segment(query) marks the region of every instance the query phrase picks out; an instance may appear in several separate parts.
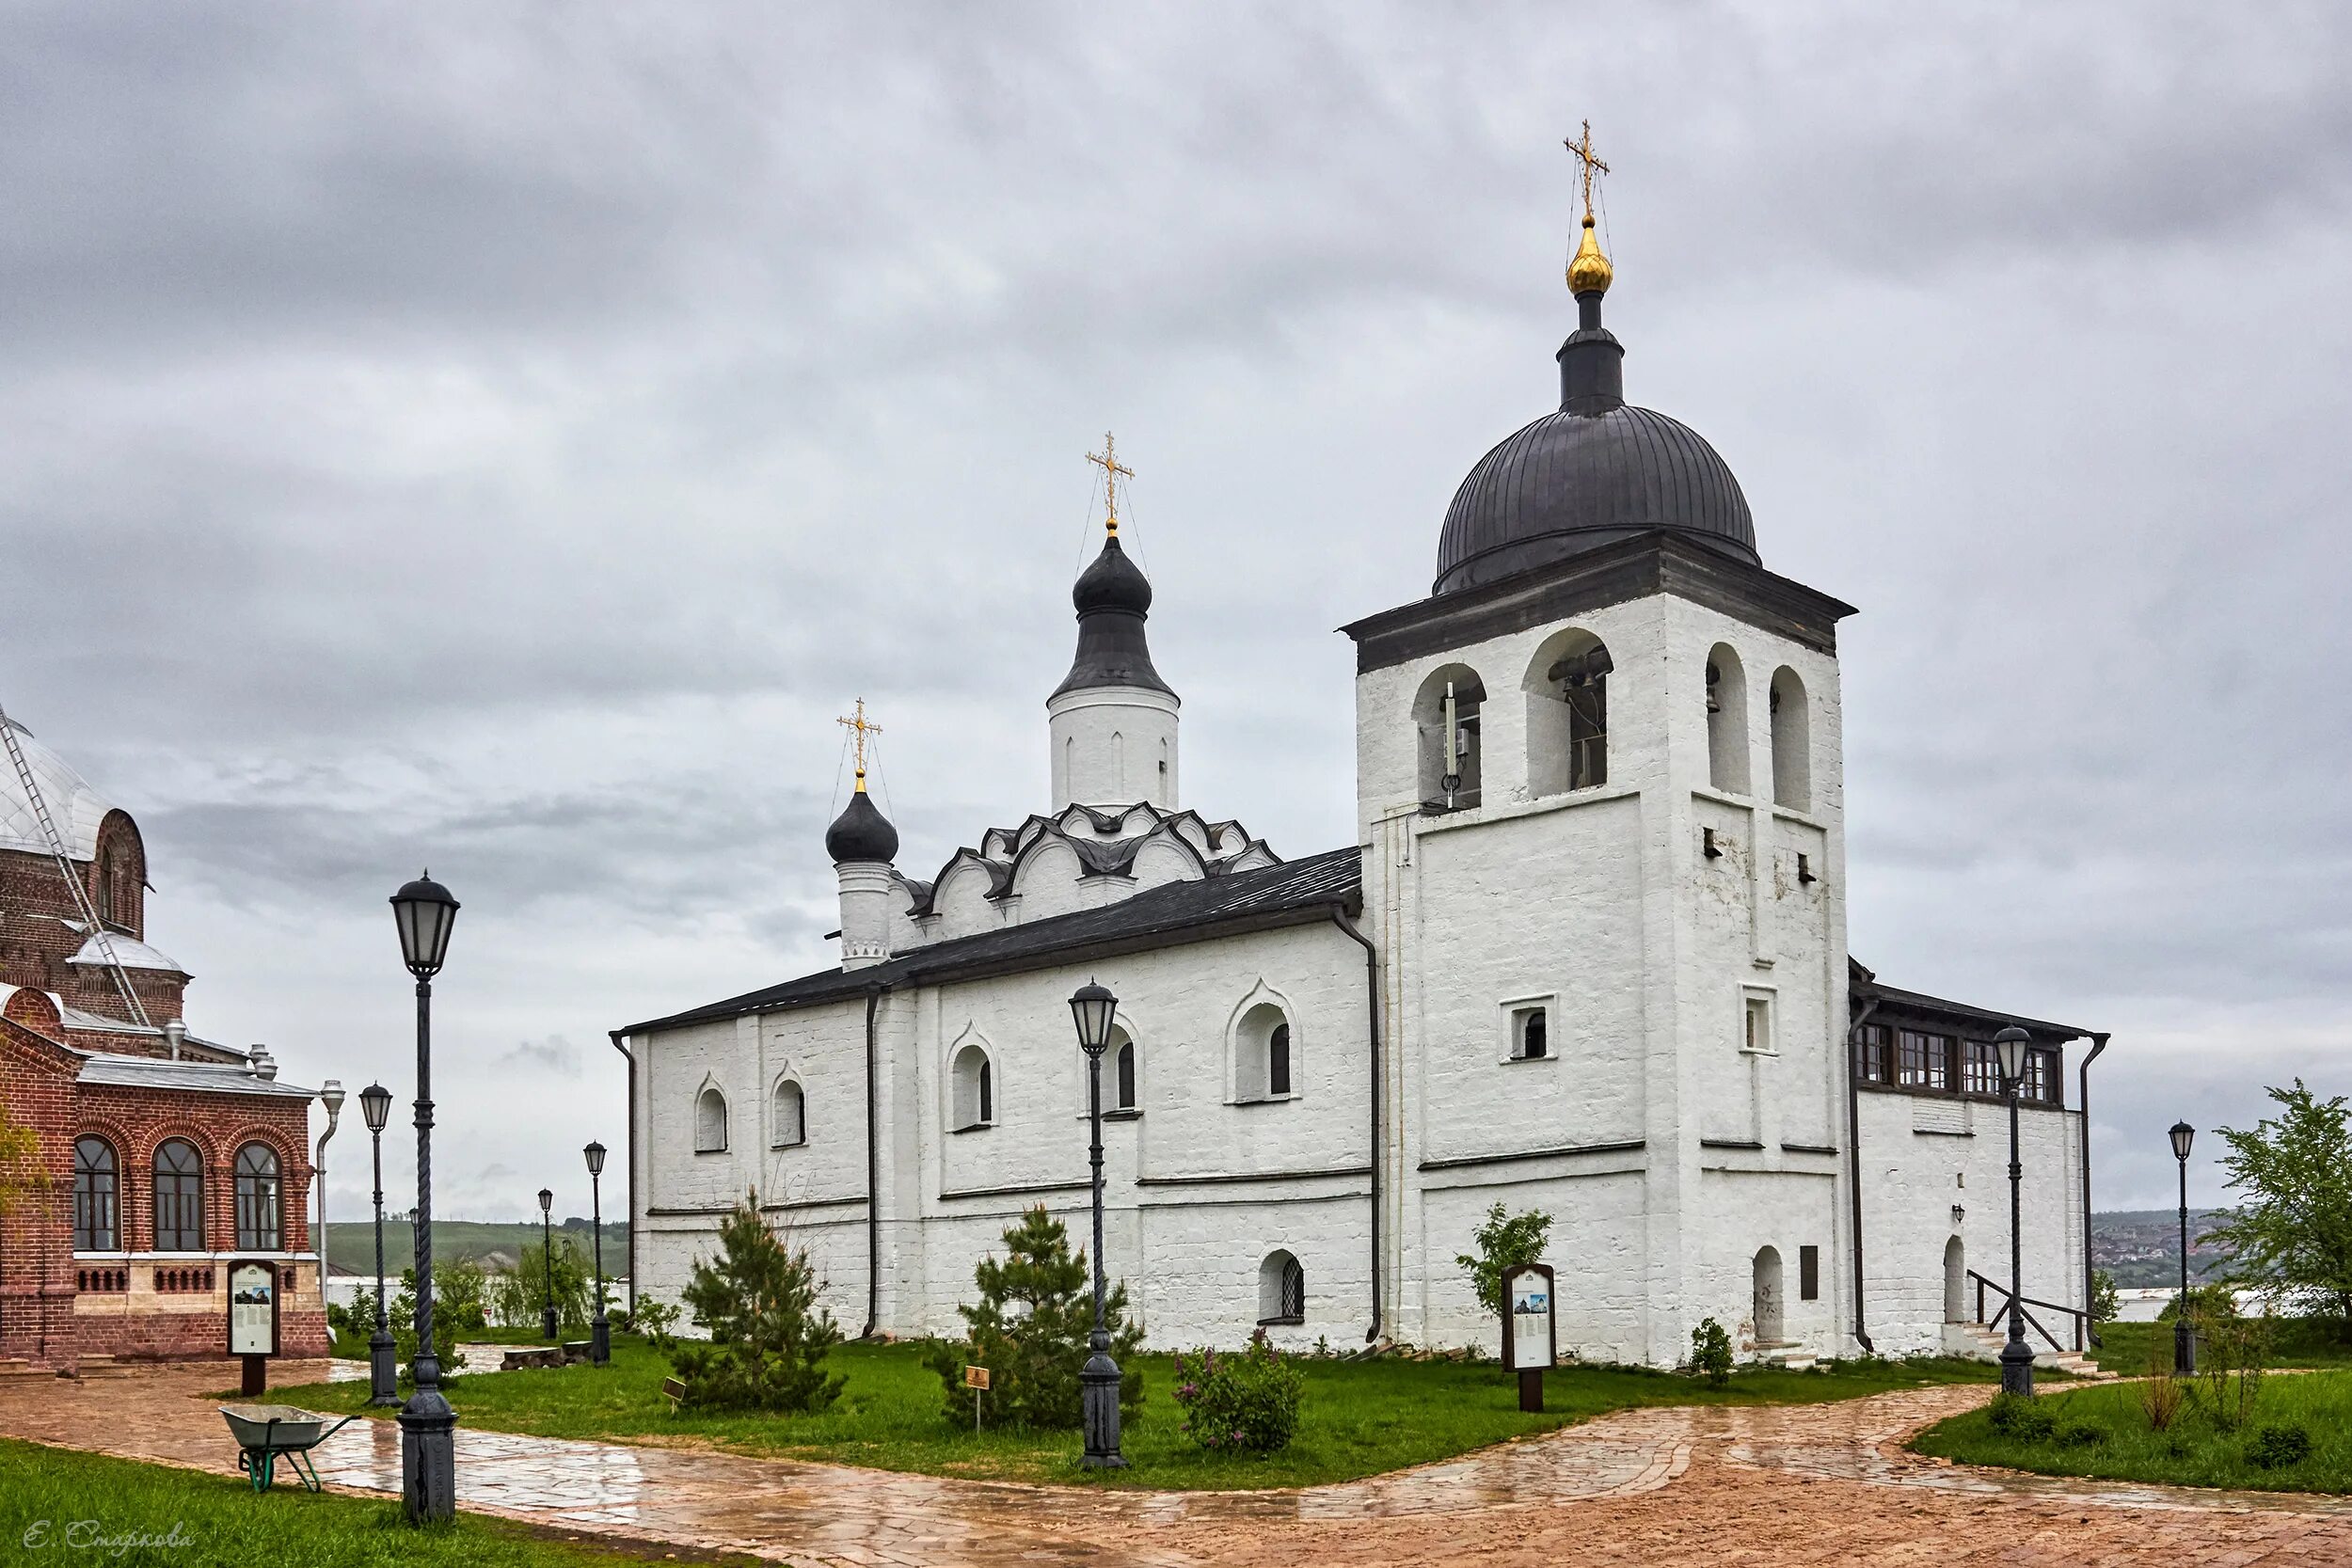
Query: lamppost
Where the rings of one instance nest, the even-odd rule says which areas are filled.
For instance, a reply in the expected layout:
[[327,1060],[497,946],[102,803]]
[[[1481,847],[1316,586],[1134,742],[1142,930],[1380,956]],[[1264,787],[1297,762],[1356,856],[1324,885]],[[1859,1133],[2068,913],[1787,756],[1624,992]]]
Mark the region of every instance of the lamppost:
[[346,1097],[339,1079],[327,1079],[324,1084],[319,1097],[328,1115],[328,1125],[317,1140],[313,1164],[313,1183],[317,1193],[316,1214],[316,1250],[319,1260],[320,1291],[323,1307],[326,1299],[329,1276],[327,1232],[326,1168],[325,1164],[325,1149],[338,1129],[341,1107]]
[[384,1217],[381,1164],[381,1136],[389,1118],[393,1095],[378,1082],[359,1092],[365,1122],[372,1133],[375,1259],[374,1326],[370,1344],[371,1406],[390,1407],[400,1403],[396,1391],[395,1341],[389,1328],[385,1290]]
[[2169,1131],[2170,1144],[2180,1168],[2180,1287],[2175,1307],[2174,1349],[2176,1372],[2186,1375],[2196,1370],[2196,1337],[2191,1323],[2188,1290],[2188,1212],[2186,1184],[2186,1165],[2196,1130],[2185,1121],[2176,1123]]
[[1089,1338],[1089,1353],[1081,1372],[1084,1447],[1082,1465],[1088,1467],[1126,1467],[1120,1448],[1120,1399],[1121,1373],[1110,1354],[1110,1338],[1104,1323],[1105,1288],[1103,1209],[1103,1148],[1101,1129],[1101,1064],[1109,1043],[1117,1004],[1115,994],[1090,980],[1070,998],[1079,1043],[1088,1060],[1089,1099],[1093,1295],[1093,1325]]
[[2024,1310],[2022,1298],[2021,1165],[2019,1155],[2019,1095],[2030,1041],[2028,1032],[2013,1025],[2003,1028],[1994,1037],[2010,1122],[2010,1155],[2011,1271],[2009,1336],[2000,1357],[2002,1391],[2028,1396],[2033,1394],[2034,1357],[2024,1337]]
[[605,1307],[601,1260],[600,1174],[605,1163],[606,1149],[600,1142],[592,1141],[582,1150],[592,1180],[592,1234],[594,1241],[595,1285],[591,1340],[593,1364],[603,1367],[610,1359],[609,1326]]
[[544,1338],[554,1343],[558,1333],[557,1314],[552,1302],[551,1235],[550,1226],[552,1193],[550,1189],[543,1188],[537,1193],[543,1217],[543,1282],[545,1290],[542,1328]]
[[413,1364],[414,1391],[401,1410],[404,1514],[409,1524],[446,1523],[454,1513],[453,1430],[457,1417],[439,1389],[440,1370],[433,1331],[431,1181],[430,1003],[432,978],[442,967],[458,901],[428,874],[405,885],[391,899],[405,965],[416,980],[418,1060],[415,1109],[418,1197],[414,1217],[416,1357]]

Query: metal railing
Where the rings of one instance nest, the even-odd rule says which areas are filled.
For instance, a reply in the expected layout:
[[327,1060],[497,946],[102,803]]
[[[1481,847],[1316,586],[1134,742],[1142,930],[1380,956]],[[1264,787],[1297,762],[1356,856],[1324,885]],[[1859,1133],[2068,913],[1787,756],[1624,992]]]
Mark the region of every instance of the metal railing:
[[[2078,1354],[2086,1350],[2086,1339],[2094,1346],[2100,1342],[2088,1311],[2061,1304],[2019,1295],[2020,1315],[2055,1351],[2063,1354],[2067,1349],[2029,1309],[2036,1307],[2072,1319],[2073,1351]],[[1972,1269],[1967,1271],[1967,1277],[1976,1283],[1977,1322],[1989,1326],[1998,1323],[2009,1310],[2010,1289]],[[1998,1299],[1997,1316],[1988,1316],[1986,1310],[1988,1291]]]

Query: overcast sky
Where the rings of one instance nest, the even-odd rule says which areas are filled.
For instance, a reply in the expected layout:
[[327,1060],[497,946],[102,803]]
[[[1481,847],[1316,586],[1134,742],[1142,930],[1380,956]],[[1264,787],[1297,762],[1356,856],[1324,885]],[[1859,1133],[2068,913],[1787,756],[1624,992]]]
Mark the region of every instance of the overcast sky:
[[[627,1140],[614,1026],[825,966],[834,911],[821,833],[844,788],[836,716],[862,694],[885,728],[882,777],[912,873],[1046,802],[1045,698],[1070,657],[1069,580],[1092,541],[1092,450],[1107,426],[1135,469],[1131,539],[1155,580],[1154,658],[1184,698],[1186,804],[1244,820],[1287,856],[1343,844],[1352,825],[1350,645],[1332,626],[1426,594],[1446,501],[1486,447],[1554,404],[1575,199],[1564,134],[1595,123],[1629,395],[1706,434],[1743,483],[1766,564],[1862,608],[1842,628],[1853,951],[1893,983],[2115,1032],[2093,1083],[2100,1206],[2169,1204],[2169,1123],[2251,1123],[2272,1081],[2352,1092],[2345,501],[2352,404],[2352,14],[2340,7],[920,7],[98,6],[65,0],[0,8],[0,510],[10,593],[0,701],[141,821],[151,862],[151,938],[190,968],[197,1032],[276,1048],[292,1081],[412,1085],[409,993],[384,899],[425,863],[464,900],[436,1018],[442,1212],[521,1218],[543,1181],[584,1212],[580,1144]],[[365,1135],[354,1105],[329,1158],[335,1211],[362,1212]],[[410,1180],[407,1137],[387,1138],[388,1183]]]

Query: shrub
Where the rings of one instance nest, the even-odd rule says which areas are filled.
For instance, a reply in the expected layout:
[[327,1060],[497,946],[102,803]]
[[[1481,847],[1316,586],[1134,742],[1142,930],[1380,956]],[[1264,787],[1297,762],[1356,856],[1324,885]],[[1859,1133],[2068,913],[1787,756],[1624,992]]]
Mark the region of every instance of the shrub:
[[590,1259],[568,1235],[546,1250],[537,1245],[525,1247],[514,1271],[499,1276],[489,1289],[490,1305],[498,1322],[508,1328],[539,1325],[550,1288],[561,1334],[583,1338],[593,1314]]
[[2058,1427],[2055,1433],[2056,1441],[2063,1446],[2073,1448],[2090,1448],[2101,1446],[2106,1440],[2106,1433],[2096,1426],[2086,1422],[2073,1421]]
[[[388,1308],[389,1324],[394,1336],[397,1378],[404,1383],[413,1381],[413,1365],[420,1344],[415,1323],[414,1270],[402,1271],[400,1291]],[[437,1266],[435,1273],[434,1334],[440,1371],[445,1378],[463,1369],[466,1359],[456,1352],[457,1337],[463,1327],[477,1330],[484,1325],[477,1319],[468,1325],[464,1311],[452,1311],[441,1288],[441,1271]]]
[[678,1306],[653,1298],[640,1296],[628,1317],[629,1326],[644,1336],[652,1347],[667,1352],[676,1345],[673,1330],[679,1316]]
[[2029,1395],[2004,1392],[1995,1395],[1988,1407],[1988,1421],[1994,1431],[2021,1441],[2042,1441],[2052,1437],[2056,1430],[2056,1418],[2049,1409]]
[[1506,1268],[1540,1260],[1553,1222],[1549,1214],[1532,1210],[1513,1217],[1499,1200],[1490,1208],[1472,1239],[1476,1251],[1456,1256],[1456,1262],[1469,1278],[1477,1300],[1486,1312],[1500,1319],[1503,1314],[1502,1276]]
[[2258,1468],[2268,1470],[2289,1467],[2308,1458],[2312,1450],[2312,1440],[2307,1429],[2298,1423],[2276,1423],[2261,1425],[2249,1437],[2244,1449],[2247,1462]]
[[824,1355],[843,1338],[830,1314],[816,1303],[820,1286],[804,1250],[788,1247],[769,1227],[758,1212],[756,1192],[747,1194],[720,1227],[721,1254],[714,1261],[696,1260],[682,1296],[697,1321],[710,1330],[710,1343],[684,1345],[675,1353],[674,1369],[686,1388],[679,1403],[687,1408],[807,1413],[824,1410],[834,1402],[847,1378],[824,1374]]
[[[1063,1430],[1082,1424],[1080,1370],[1087,1357],[1092,1323],[1091,1275],[1084,1251],[1073,1253],[1065,1227],[1041,1206],[1025,1212],[1019,1225],[1004,1232],[1005,1259],[983,1257],[975,1269],[979,1304],[957,1308],[967,1326],[967,1339],[935,1344],[926,1361],[942,1380],[945,1416],[961,1425],[974,1419],[972,1395],[961,1384],[964,1364],[989,1368],[993,1385],[979,1406],[982,1424]],[[1142,1330],[1127,1323],[1123,1283],[1106,1292],[1104,1318],[1113,1354],[1122,1367],[1120,1401],[1123,1419],[1139,1415],[1144,1386],[1137,1361]]]
[[2174,1370],[2172,1346],[2167,1339],[2160,1338],[2150,1346],[2148,1375],[2137,1386],[2140,1403],[2153,1432],[2164,1433],[2170,1429],[2185,1398],[2186,1384]]
[[[2230,1285],[2218,1281],[2190,1285],[2187,1293],[2190,1323],[2201,1332],[2210,1323],[2236,1317],[2238,1312],[2234,1291]],[[2181,1299],[2176,1295],[2160,1308],[2156,1321],[2169,1323],[2177,1320]]]
[[1692,1331],[1692,1370],[1694,1375],[1702,1376],[1712,1386],[1721,1386],[1728,1383],[1733,1364],[1733,1354],[1728,1334],[1717,1320],[1710,1316],[1704,1319]]
[[2092,1272],[2089,1305],[2090,1318],[2095,1322],[2104,1323],[2116,1321],[2120,1307],[2119,1289],[2113,1275],[2108,1270],[2099,1269]]
[[1287,1445],[1296,1430],[1305,1380],[1295,1362],[1272,1346],[1260,1329],[1243,1352],[1222,1354],[1207,1349],[1177,1355],[1175,1400],[1187,1416],[1180,1430],[1204,1449],[1262,1454],[1276,1452]]
[[2269,1356],[2271,1319],[2234,1317],[2206,1322],[2200,1326],[2201,1351],[2197,1374],[2198,1389],[2216,1426],[2226,1433],[2249,1423],[2260,1397],[2265,1366]]

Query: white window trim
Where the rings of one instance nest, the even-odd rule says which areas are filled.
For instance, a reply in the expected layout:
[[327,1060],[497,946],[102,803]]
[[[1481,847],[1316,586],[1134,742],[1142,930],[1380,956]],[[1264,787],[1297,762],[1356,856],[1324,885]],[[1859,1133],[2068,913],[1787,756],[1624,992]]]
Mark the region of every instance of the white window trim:
[[[1235,1107],[1283,1103],[1301,1099],[1303,1034],[1299,1012],[1288,996],[1271,987],[1261,976],[1231,1012],[1226,1029],[1226,1102]],[[1242,1025],[1249,1014],[1263,1005],[1276,1008],[1289,1031],[1289,1091],[1248,1093],[1242,1083]],[[1138,1058],[1139,1095],[1142,1060]]]
[[[770,1124],[770,1149],[782,1150],[806,1147],[808,1140],[806,1085],[796,1073],[788,1068],[777,1075],[771,1085],[768,1106]],[[789,1142],[780,1141],[776,1122],[776,1102],[782,1089],[788,1083],[801,1092],[801,1137]]]
[[[1749,985],[1741,988],[1738,1022],[1740,1053],[1752,1056],[1777,1056],[1779,1025],[1777,1000],[1777,988]],[[1766,1041],[1760,1046],[1749,1045],[1747,1036],[1747,1022],[1751,1007],[1759,1001],[1765,1007]]]
[[[732,1101],[714,1074],[708,1072],[695,1088],[691,1101],[691,1119],[690,1130],[694,1144],[693,1152],[696,1156],[727,1154],[731,1149],[734,1122]],[[701,1114],[705,1096],[712,1092],[719,1094],[722,1110],[720,1132],[721,1140],[717,1146],[707,1148],[701,1145]]]
[[[1561,1014],[1556,991],[1505,998],[1497,1004],[1498,1031],[1501,1043],[1500,1061],[1506,1066],[1559,1060]],[[1547,1053],[1540,1057],[1529,1057],[1519,1054],[1518,1015],[1536,1008],[1545,1010],[1547,1028]]]
[[[1005,1090],[1002,1055],[992,1041],[975,1026],[968,1026],[948,1045],[942,1063],[942,1125],[950,1135],[986,1131],[1000,1125]],[[994,1114],[974,1122],[960,1124],[957,1116],[956,1064],[968,1048],[977,1048],[990,1069],[990,1111]]]

